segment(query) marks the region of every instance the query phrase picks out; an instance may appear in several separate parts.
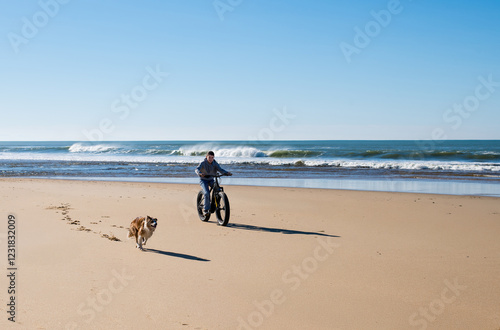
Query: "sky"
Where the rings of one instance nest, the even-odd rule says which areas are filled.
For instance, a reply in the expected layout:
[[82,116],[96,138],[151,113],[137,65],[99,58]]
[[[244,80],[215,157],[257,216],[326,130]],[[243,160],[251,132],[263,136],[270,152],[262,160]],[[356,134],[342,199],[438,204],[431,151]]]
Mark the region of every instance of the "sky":
[[393,140],[500,139],[500,1],[473,1],[392,0],[388,1],[325,0],[309,1],[219,0],[119,1],[71,0],[1,1],[0,8],[0,141],[209,140]]

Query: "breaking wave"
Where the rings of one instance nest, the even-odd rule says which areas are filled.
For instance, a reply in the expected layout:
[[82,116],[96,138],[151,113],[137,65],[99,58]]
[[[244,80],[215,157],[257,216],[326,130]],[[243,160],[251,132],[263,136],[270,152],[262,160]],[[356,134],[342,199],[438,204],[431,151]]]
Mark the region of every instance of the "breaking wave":
[[118,147],[112,145],[104,144],[86,145],[82,143],[75,143],[69,147],[68,151],[72,153],[101,153],[113,151],[119,148],[116,148]]

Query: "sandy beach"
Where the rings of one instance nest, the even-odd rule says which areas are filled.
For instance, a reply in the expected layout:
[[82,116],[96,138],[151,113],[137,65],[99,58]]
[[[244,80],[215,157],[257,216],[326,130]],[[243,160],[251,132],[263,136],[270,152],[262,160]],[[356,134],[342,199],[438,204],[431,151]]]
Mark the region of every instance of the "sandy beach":
[[[400,329],[500,329],[500,199],[489,197],[434,195],[313,189],[225,186],[231,205],[231,219],[228,227],[218,227],[213,218],[207,223],[200,222],[195,211],[195,199],[199,185],[27,179],[0,179],[0,190],[3,224],[0,233],[2,252],[1,265],[7,275],[7,226],[9,214],[16,218],[15,323],[9,321],[9,276],[3,276],[0,328],[37,329]],[[126,236],[128,225],[136,216],[150,215],[158,218],[158,228],[142,253]]]

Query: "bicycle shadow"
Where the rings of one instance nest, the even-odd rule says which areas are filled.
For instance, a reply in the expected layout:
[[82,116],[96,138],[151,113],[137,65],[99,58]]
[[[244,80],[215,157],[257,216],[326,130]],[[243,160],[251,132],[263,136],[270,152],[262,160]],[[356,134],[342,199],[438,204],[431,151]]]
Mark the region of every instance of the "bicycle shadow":
[[206,259],[190,255],[179,253],[163,251],[161,250],[151,249],[147,248],[149,249],[145,249],[144,252],[150,252],[168,256],[181,258],[189,260],[193,260],[207,262],[211,260],[207,259]]
[[327,234],[323,232],[315,232],[295,230],[267,227],[256,226],[243,224],[234,223],[230,223],[226,226],[232,228],[245,230],[256,231],[261,231],[265,232],[278,233],[290,235],[314,235],[328,237],[333,237],[338,238],[342,236],[340,236]]

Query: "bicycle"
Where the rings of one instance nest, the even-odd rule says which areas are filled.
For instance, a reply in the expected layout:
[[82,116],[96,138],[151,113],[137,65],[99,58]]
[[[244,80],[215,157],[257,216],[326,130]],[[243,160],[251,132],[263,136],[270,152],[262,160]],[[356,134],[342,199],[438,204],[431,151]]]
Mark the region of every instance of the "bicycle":
[[212,213],[216,213],[218,225],[227,226],[230,216],[230,208],[229,201],[227,196],[224,192],[223,187],[220,186],[218,178],[225,175],[214,175],[215,181],[213,185],[210,189],[209,193],[211,193],[211,203],[209,211],[205,216],[204,212],[204,208],[205,202],[203,190],[199,190],[197,197],[197,209],[200,220],[204,222],[208,221]]

